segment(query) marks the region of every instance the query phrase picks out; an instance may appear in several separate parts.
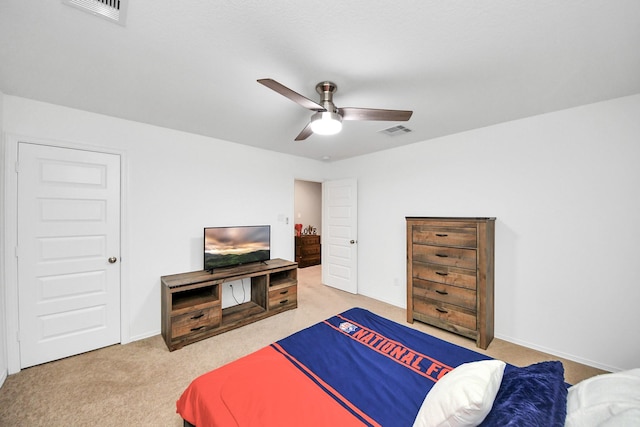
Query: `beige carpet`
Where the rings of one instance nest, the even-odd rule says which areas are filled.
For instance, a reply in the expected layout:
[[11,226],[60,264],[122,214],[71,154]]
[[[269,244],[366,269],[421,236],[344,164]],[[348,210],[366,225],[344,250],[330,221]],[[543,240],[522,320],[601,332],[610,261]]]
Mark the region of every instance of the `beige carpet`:
[[[162,426],[177,427],[182,425],[181,419],[175,412],[175,403],[181,393],[195,377],[333,315],[355,306],[362,307],[400,323],[407,324],[404,310],[366,297],[348,294],[320,284],[320,266],[299,269],[298,308],[188,346],[173,352],[168,351],[160,335],[125,345],[117,345],[23,370],[17,374],[9,376],[0,390],[0,426]],[[495,339],[486,351],[477,349],[474,342],[417,322],[410,326],[460,345],[519,366],[558,358]],[[597,369],[564,360],[566,381],[572,383],[603,372]]]

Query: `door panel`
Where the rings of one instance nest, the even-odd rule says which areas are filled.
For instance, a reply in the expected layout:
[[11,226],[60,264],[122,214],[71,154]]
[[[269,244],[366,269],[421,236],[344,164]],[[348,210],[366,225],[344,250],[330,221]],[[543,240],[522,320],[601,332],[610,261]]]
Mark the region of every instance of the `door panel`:
[[[120,342],[120,266],[119,262],[120,244],[120,159],[118,155],[24,143],[18,145],[19,170],[18,177],[18,275],[20,362],[22,368],[77,354]],[[116,263],[108,262],[110,257],[115,257]]]
[[330,181],[323,183],[323,205],[324,209],[323,226],[322,270],[323,282],[327,285],[352,293],[357,293],[357,183],[355,179]]

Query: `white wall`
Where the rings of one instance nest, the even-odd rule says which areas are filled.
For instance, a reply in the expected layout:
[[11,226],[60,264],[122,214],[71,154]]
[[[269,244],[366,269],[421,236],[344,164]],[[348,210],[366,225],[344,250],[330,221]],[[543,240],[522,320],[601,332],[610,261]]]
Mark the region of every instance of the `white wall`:
[[496,231],[495,325],[497,337],[609,370],[640,367],[640,249],[640,95],[637,95],[480,129],[335,163],[330,166],[332,178],[356,177],[358,181],[359,293],[406,308],[406,267],[405,216],[497,216]]
[[124,151],[125,169],[126,240],[122,242],[128,254],[124,259],[123,298],[127,300],[124,304],[130,323],[124,342],[160,334],[160,276],[202,269],[203,227],[221,225],[270,224],[272,228],[272,257],[293,260],[293,198],[295,177],[303,175],[319,180],[323,163],[235,144],[224,141],[123,120],[5,95],[4,130],[7,134],[84,144]]
[[293,223],[302,223],[304,228],[311,226],[317,229],[317,234],[321,234],[322,224],[322,184],[319,182],[315,182],[300,180],[295,180],[295,187],[294,219]]
[[160,333],[160,275],[200,269],[203,225],[254,223],[272,224],[273,257],[293,258],[291,224],[279,222],[280,215],[293,216],[294,177],[320,181],[325,177],[357,177],[359,188],[359,289],[362,294],[405,307],[405,216],[496,216],[496,332],[498,337],[613,371],[640,366],[640,309],[640,266],[636,244],[640,239],[640,202],[637,195],[640,178],[640,95],[516,121],[330,164],[274,153],[207,138],[4,95],[4,131],[8,133],[101,146],[124,151],[127,162],[126,194],[127,218],[128,273],[125,279],[131,340]]
[[[4,271],[4,232],[0,238],[0,387],[5,382],[8,370],[7,354],[6,325],[5,295]],[[0,90],[0,141],[2,141],[3,131],[3,118],[4,94]],[[0,149],[0,177],[4,177],[4,150]],[[0,188],[0,210],[3,214],[0,218],[4,218],[4,188]],[[2,227],[2,221],[0,221],[0,227]]]

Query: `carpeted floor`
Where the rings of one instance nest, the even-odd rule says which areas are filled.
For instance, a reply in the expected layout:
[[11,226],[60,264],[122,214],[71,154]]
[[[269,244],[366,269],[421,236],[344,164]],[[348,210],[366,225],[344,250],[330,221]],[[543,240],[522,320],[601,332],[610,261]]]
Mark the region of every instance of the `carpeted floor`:
[[[23,370],[17,374],[9,376],[0,390],[0,426],[162,426],[175,427],[182,426],[182,421],[175,411],[175,402],[189,383],[197,376],[267,345],[292,333],[352,307],[362,307],[399,323],[407,324],[405,310],[365,297],[342,292],[320,284],[320,265],[298,270],[298,308],[188,346],[173,352],[168,351],[160,335],[124,345],[117,345]],[[519,366],[558,358],[495,339],[486,351],[478,350],[472,341],[417,322],[411,326],[449,341]],[[561,359],[564,363],[566,382],[574,383],[604,371]]]

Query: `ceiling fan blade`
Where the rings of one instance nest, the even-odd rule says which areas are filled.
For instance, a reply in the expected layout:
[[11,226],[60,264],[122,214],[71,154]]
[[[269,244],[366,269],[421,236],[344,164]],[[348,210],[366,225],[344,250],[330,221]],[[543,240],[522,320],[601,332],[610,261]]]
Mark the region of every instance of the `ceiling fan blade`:
[[284,96],[297,103],[303,107],[315,111],[325,111],[325,108],[319,104],[303,96],[272,79],[267,78],[257,80],[258,82]]
[[413,111],[405,110],[393,110],[377,109],[359,108],[347,107],[338,109],[338,113],[342,116],[343,120],[379,121],[408,121],[412,115]]
[[299,134],[295,139],[295,141],[299,141],[307,139],[307,138],[313,134],[313,132],[311,129],[310,122]]

